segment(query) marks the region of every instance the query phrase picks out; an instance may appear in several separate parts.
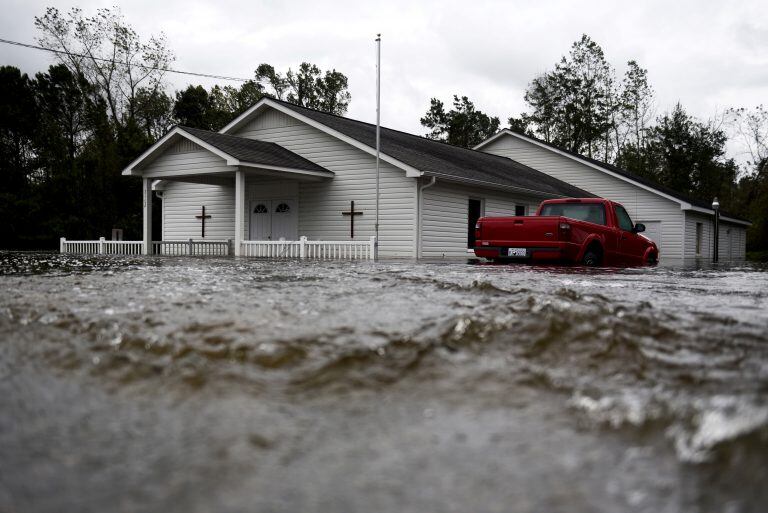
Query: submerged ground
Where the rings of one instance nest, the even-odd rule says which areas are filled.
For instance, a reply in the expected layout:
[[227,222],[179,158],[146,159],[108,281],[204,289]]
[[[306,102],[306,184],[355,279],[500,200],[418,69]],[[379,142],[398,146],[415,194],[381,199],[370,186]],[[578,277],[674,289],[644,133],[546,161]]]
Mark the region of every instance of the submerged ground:
[[0,512],[207,511],[548,512],[682,511],[764,512],[768,498],[768,269],[751,266],[697,270],[665,267],[595,270],[433,263],[319,263],[197,259],[85,258],[48,254],[0,253]]

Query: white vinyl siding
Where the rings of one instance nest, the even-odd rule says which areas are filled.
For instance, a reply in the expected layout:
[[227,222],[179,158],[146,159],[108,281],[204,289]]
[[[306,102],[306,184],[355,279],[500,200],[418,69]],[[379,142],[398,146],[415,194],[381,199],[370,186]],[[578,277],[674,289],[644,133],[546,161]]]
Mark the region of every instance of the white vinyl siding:
[[222,240],[234,239],[234,213],[235,199],[234,186],[222,186],[180,182],[166,182],[163,190],[162,207],[163,218],[162,227],[162,240],[186,240],[191,238],[197,240],[201,239],[201,220],[194,216],[201,214],[201,207],[205,204],[206,214],[212,217],[206,220],[205,231],[205,239]]
[[[713,217],[693,212],[686,212],[685,260],[699,259],[703,261],[711,261],[713,256],[714,222]],[[746,236],[746,230],[742,226],[729,223],[721,220],[719,228],[719,259],[722,262],[745,260]],[[701,254],[696,256],[696,223],[702,223],[702,237]]]
[[180,140],[174,144],[161,155],[146,165],[142,172],[144,177],[161,178],[181,174],[187,175],[204,174],[222,172],[229,176],[237,169],[233,166],[227,166],[224,159],[188,140]]
[[423,191],[421,227],[422,241],[421,254],[422,258],[467,258],[468,212],[468,202],[470,198],[483,200],[483,216],[515,216],[515,205],[531,205],[535,209],[541,201],[537,198],[512,194],[497,190],[471,187],[447,182],[442,182],[438,179],[436,185],[429,187]]
[[225,240],[234,238],[234,180],[231,179],[236,168],[225,164],[225,160],[190,141],[184,139],[175,143],[157,158],[146,165],[143,171],[144,175],[153,178],[164,178],[172,175],[185,174],[187,179],[206,181],[212,178],[203,174],[224,173],[218,180],[232,180],[232,186],[172,181],[164,180],[162,206],[162,234],[155,234],[154,239],[173,240],[201,239],[201,220],[194,216],[201,214],[201,207],[205,204],[206,214],[211,216],[206,222],[205,239]]
[[[333,179],[299,183],[299,234],[313,239],[336,240],[350,240],[350,219],[341,213],[349,209],[351,200],[355,200],[355,209],[364,213],[355,218],[355,240],[366,239],[375,234],[375,158],[368,154],[336,138],[274,109],[268,109],[232,135],[276,143],[335,173]],[[415,245],[414,236],[416,201],[415,179],[406,177],[405,172],[381,161],[380,168],[380,255],[388,257],[413,257]]]
[[628,182],[610,175],[548,149],[510,135],[503,135],[482,148],[486,152],[504,156],[557,178],[598,196],[621,203],[627,210],[634,222],[657,221],[661,223],[662,240],[660,246],[660,252],[662,260],[673,259],[681,259],[683,255],[684,214],[678,203],[660,196]]

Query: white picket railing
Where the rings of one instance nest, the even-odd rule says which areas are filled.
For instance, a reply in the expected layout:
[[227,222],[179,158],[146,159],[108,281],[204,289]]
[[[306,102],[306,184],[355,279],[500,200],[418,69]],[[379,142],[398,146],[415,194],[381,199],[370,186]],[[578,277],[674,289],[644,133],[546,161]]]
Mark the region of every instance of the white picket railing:
[[119,241],[105,240],[103,237],[98,240],[68,240],[64,238],[60,238],[60,253],[89,254],[131,255],[139,255],[143,253],[143,241]]
[[245,257],[270,258],[302,258],[302,241],[287,241],[279,240],[277,241],[243,241],[241,247],[241,255]]
[[303,235],[298,241],[243,241],[241,247],[241,253],[243,257],[272,258],[290,258],[334,260],[373,260],[375,256],[375,237],[371,237],[367,240],[357,241],[322,241],[310,240]]
[[[231,254],[232,242],[227,240],[215,240],[197,241],[191,239],[184,241],[152,241],[152,255],[180,256],[227,256]],[[60,239],[60,253],[85,254],[124,255],[142,255],[144,251],[144,241],[118,241],[106,240],[102,237],[98,240],[87,241],[83,240],[68,240],[64,238]]]
[[139,255],[143,253],[143,241],[104,241],[100,240],[100,243],[103,244],[101,252],[102,254],[121,255]]
[[[329,260],[371,260],[375,259],[376,241],[375,237],[359,241],[332,241],[310,240],[303,235],[298,241],[243,241],[241,247],[241,255],[245,257],[266,258],[291,258]],[[185,241],[152,241],[152,255],[177,256],[227,256],[232,254],[232,240],[208,240],[202,241],[189,239]],[[143,255],[144,241],[116,241],[106,240],[102,237],[98,240],[74,240],[60,239],[60,252],[76,254]]]
[[227,256],[232,254],[232,240],[197,240],[189,239],[186,241],[152,241],[153,250],[152,255],[178,256]]

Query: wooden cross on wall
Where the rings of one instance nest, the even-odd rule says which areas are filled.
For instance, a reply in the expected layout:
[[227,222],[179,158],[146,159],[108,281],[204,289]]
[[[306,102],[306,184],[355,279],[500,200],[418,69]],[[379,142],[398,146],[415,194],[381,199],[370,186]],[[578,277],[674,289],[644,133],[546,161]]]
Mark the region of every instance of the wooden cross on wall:
[[355,211],[354,201],[351,201],[350,206],[350,211],[343,211],[342,214],[344,216],[350,216],[350,238],[354,238],[354,224],[355,216],[363,215],[363,211]]
[[206,212],[204,204],[201,208],[202,210],[201,214],[195,216],[196,218],[201,220],[202,221],[201,230],[201,237],[204,238],[205,236],[205,220],[211,218],[211,215],[206,215]]

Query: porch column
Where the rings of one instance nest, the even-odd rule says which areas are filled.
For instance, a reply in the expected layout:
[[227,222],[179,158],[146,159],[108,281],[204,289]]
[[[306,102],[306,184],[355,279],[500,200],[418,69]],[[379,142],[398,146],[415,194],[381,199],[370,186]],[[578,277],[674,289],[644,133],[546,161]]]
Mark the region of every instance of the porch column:
[[152,179],[144,177],[142,181],[143,209],[143,254],[148,255],[152,254]]
[[245,195],[245,175],[243,169],[237,169],[235,177],[235,239],[234,256],[240,256],[244,232]]

